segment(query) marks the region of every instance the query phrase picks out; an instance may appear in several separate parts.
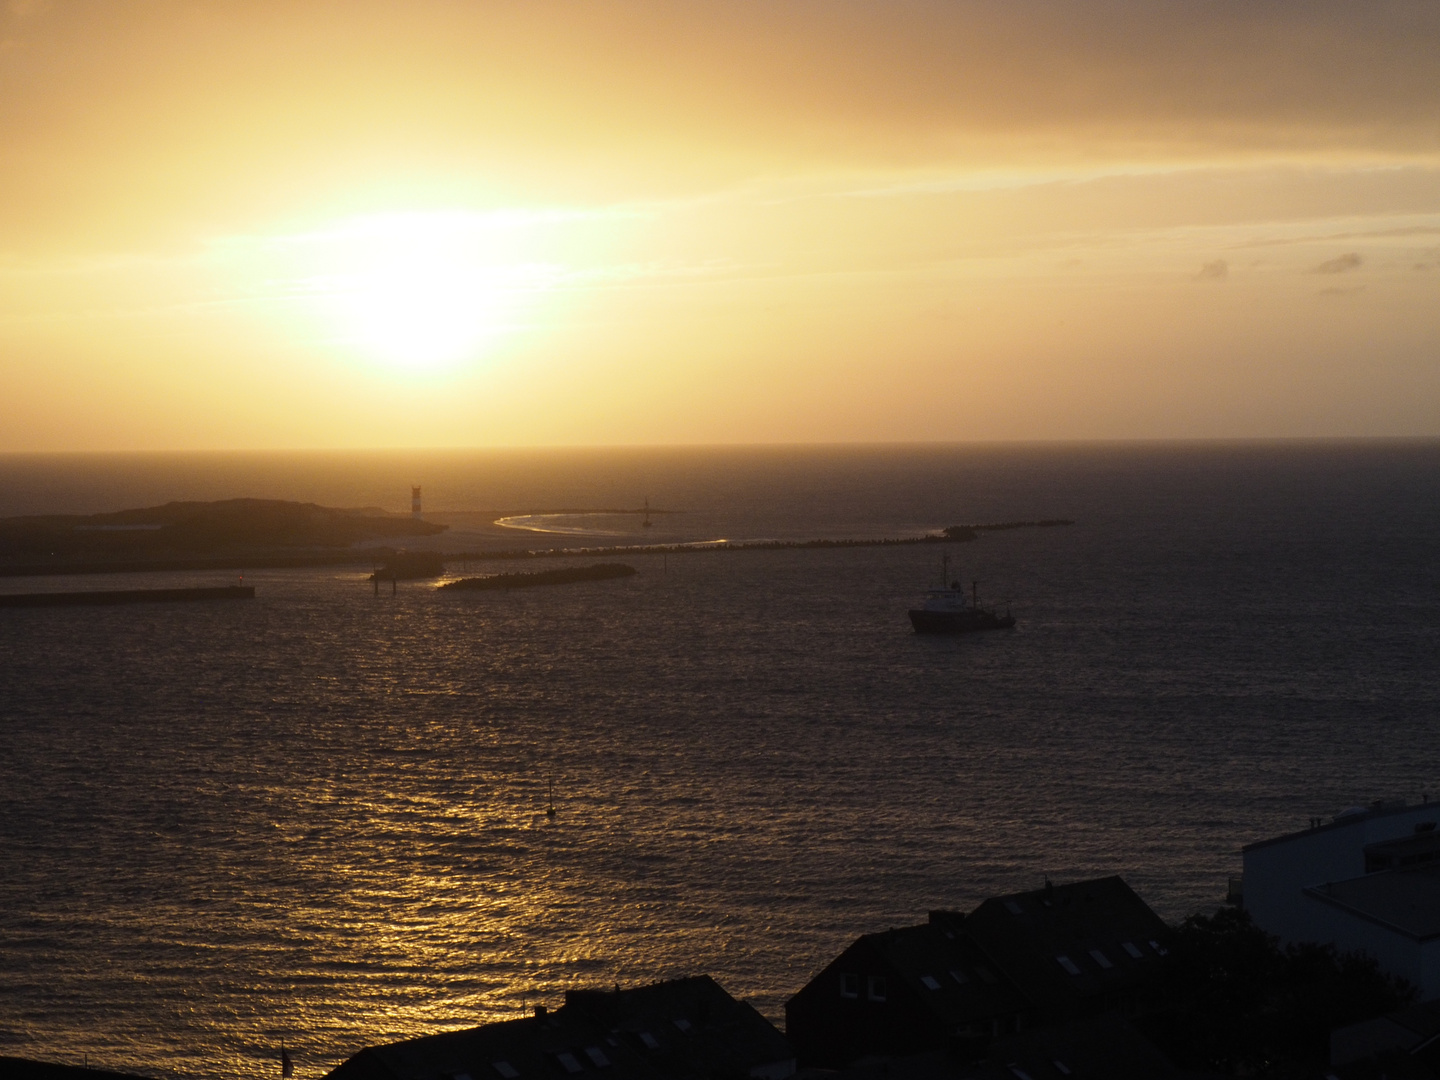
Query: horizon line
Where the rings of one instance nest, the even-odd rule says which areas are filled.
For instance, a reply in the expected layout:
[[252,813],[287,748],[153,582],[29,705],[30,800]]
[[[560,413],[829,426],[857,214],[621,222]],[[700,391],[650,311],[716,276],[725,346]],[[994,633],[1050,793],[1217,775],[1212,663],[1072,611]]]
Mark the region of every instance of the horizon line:
[[756,441],[750,442],[636,443],[462,444],[435,446],[393,445],[343,446],[56,449],[0,449],[0,459],[33,457],[285,455],[298,454],[329,455],[414,453],[419,454],[549,452],[811,450],[1067,447],[1327,445],[1354,444],[1411,444],[1440,443],[1440,434],[1332,435],[1158,436],[943,440]]

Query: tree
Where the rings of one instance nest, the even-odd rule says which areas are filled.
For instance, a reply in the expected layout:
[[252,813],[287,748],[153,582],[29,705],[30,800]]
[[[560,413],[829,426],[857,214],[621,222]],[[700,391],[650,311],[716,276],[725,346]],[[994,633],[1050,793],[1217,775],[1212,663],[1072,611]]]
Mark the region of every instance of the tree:
[[1329,1030],[1396,1010],[1415,998],[1414,987],[1381,971],[1375,961],[1362,954],[1338,953],[1334,946],[1309,943],[1281,947],[1277,939],[1258,929],[1243,910],[1225,907],[1211,916],[1192,915],[1174,933],[1161,981],[1164,1006],[1144,1024],[1149,1034],[1182,1068],[1215,1070],[1236,1075],[1288,1076],[1313,1073],[1327,1063]]

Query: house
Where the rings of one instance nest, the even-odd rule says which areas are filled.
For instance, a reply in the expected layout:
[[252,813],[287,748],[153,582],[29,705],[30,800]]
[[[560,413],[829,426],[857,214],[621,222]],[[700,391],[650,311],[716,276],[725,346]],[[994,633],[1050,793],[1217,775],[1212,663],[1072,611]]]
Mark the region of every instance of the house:
[[1309,941],[1332,944],[1342,951],[1362,951],[1375,959],[1382,969],[1417,986],[1424,1001],[1440,996],[1440,802],[1410,806],[1398,801],[1351,808],[1327,822],[1313,817],[1307,830],[1251,844],[1244,849],[1244,906],[1257,926],[1285,942]]
[[1320,909],[1310,923],[1316,940],[1333,943],[1342,952],[1364,952],[1378,962],[1381,969],[1418,987],[1421,1000],[1440,999],[1440,865],[1390,870],[1337,882],[1327,882],[1304,890],[1304,896]]
[[980,1040],[1019,1028],[1032,1005],[961,928],[963,917],[937,911],[926,924],[861,936],[786,1003],[786,1030],[799,1060],[808,1065],[841,1066],[867,1054],[897,1054],[944,1048],[955,1040]]
[[1440,1040],[1440,1001],[1431,1001],[1407,1007],[1394,1013],[1332,1030],[1330,1041],[1330,1060],[1332,1065],[1340,1066],[1390,1053],[1410,1054]]
[[602,1070],[617,1080],[650,1080],[655,1074],[647,1068],[641,1049],[619,1039],[584,1017],[552,1014],[539,1007],[535,1016],[362,1049],[327,1075],[330,1080],[512,1080],[575,1076],[590,1071]]
[[986,900],[962,922],[966,932],[1034,1005],[1037,1023],[1054,1024],[1111,1010],[1131,1016],[1143,1010],[1145,987],[1157,977],[1170,929],[1119,876],[1113,876]]
[[793,1055],[784,1037],[753,1008],[732,998],[711,978],[703,976],[626,990],[570,992],[565,1005],[553,1011],[538,1006],[534,1016],[363,1049],[329,1074],[331,1080],[560,1080],[588,1076],[613,1080],[684,1080],[691,1077],[781,1080],[795,1072]]
[[1169,928],[1118,876],[989,899],[971,913],[932,911],[928,924],[866,935],[857,940],[786,1004],[787,1032],[802,1064],[837,1067],[870,1055],[892,1055],[950,1048],[953,1053],[978,1055],[991,1039],[1039,1025],[1056,1024],[1113,1010],[1129,1013],[1140,1011],[1145,986],[1158,975]]
[[1173,1064],[1126,1020],[1113,1014],[1051,1027],[1031,1029],[998,1039],[979,1061],[941,1051],[895,1058],[867,1060],[834,1076],[833,1080],[1039,1080],[1159,1080],[1180,1075]]
[[796,1071],[795,1055],[787,1039],[753,1007],[730,996],[710,976],[698,976],[624,990],[583,990],[566,992],[566,1006],[559,1012],[581,1014],[619,1037],[644,1047],[648,1063],[666,1077],[692,1075],[750,1077],[760,1080],[784,1080]]
[[16,1057],[0,1056],[0,1077],[4,1080],[144,1080],[136,1075],[91,1067],[45,1062]]

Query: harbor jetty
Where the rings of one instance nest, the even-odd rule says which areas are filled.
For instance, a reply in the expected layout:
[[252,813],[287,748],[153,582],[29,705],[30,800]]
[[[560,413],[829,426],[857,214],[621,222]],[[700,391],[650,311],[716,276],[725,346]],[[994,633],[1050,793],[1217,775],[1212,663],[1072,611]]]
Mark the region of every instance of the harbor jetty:
[[86,591],[78,592],[44,592],[0,595],[0,608],[121,605],[151,603],[201,602],[225,600],[252,599],[256,596],[253,586],[232,586],[188,588]]
[[496,561],[575,557],[693,554],[709,552],[739,552],[923,546],[975,541],[981,532],[1074,525],[1071,519],[1046,519],[1042,520],[951,526],[938,533],[896,538],[853,538],[794,540],[718,541],[679,542],[668,544],[620,545],[454,552],[445,554],[447,560]]
[[438,589],[447,591],[502,590],[614,579],[632,576],[637,573],[634,567],[617,563],[600,563],[587,566],[529,573],[513,573],[460,579],[441,585]]
[[[698,540],[653,544],[438,551],[432,541],[418,549],[412,543],[444,532],[449,526],[374,508],[344,509],[276,500],[236,499],[217,502],[173,502],[161,506],[94,515],[52,515],[0,519],[0,577],[168,571],[211,571],[369,565],[375,584],[440,576],[446,563],[594,557],[886,547],[974,542],[983,532],[1071,525],[1070,519],[1017,520],[986,524],[961,524],[919,536],[793,540]],[[641,510],[576,510],[544,513],[645,513]],[[652,515],[681,513],[648,508]]]

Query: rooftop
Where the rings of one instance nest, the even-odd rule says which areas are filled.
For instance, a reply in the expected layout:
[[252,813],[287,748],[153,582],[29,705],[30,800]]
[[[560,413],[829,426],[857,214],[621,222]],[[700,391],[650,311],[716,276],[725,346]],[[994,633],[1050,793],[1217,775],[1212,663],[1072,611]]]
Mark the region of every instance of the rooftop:
[[1432,823],[1425,822],[1417,826],[1417,831],[1411,835],[1366,845],[1364,852],[1367,872],[1410,866],[1440,858],[1440,833],[1435,830]]
[[781,1033],[749,1004],[735,999],[707,974],[627,989],[568,991],[562,1013],[580,1013],[623,1039],[629,1039],[646,1049],[649,1062],[667,1075],[700,1071],[707,1075],[744,1075],[762,1066],[769,1070],[790,1064],[795,1053]]
[[707,975],[627,990],[570,992],[565,1007],[531,1017],[365,1048],[328,1074],[335,1080],[557,1080],[602,1075],[608,1080],[658,1080],[695,1075],[786,1075],[793,1070],[793,1054],[783,1036],[751,1007],[734,999]]
[[1242,851],[1247,852],[1291,841],[1298,838],[1341,829],[1366,821],[1431,809],[1440,820],[1440,802],[1432,804],[1427,801],[1409,806],[1405,800],[1377,800],[1368,807],[1353,807],[1337,814],[1330,821],[1320,823],[1309,828],[1253,842],[1243,847]]
[[1428,863],[1419,866],[1385,871],[1305,889],[1305,894],[1420,941],[1440,937],[1440,864]]
[[0,1075],[9,1080],[144,1080],[134,1074],[117,1072],[105,1069],[38,1061],[19,1057],[0,1056]]
[[1176,1075],[1176,1068],[1130,1024],[1117,1016],[1107,1015],[1076,1023],[1033,1029],[995,1041],[983,1060],[969,1062],[942,1051],[905,1057],[871,1059],[841,1071],[835,1080],[881,1080],[887,1078],[910,1080],[1099,1080],[1147,1080]]
[[1011,1015],[1027,1009],[1031,1004],[1014,984],[999,971],[984,951],[957,926],[935,922],[868,935],[864,939],[916,992],[931,1012],[952,1029],[981,1018]]
[[1168,927],[1118,875],[986,900],[964,921],[963,927],[1030,998],[1042,1007],[1064,1004],[1128,989],[1147,980],[1158,967],[1169,933]]

